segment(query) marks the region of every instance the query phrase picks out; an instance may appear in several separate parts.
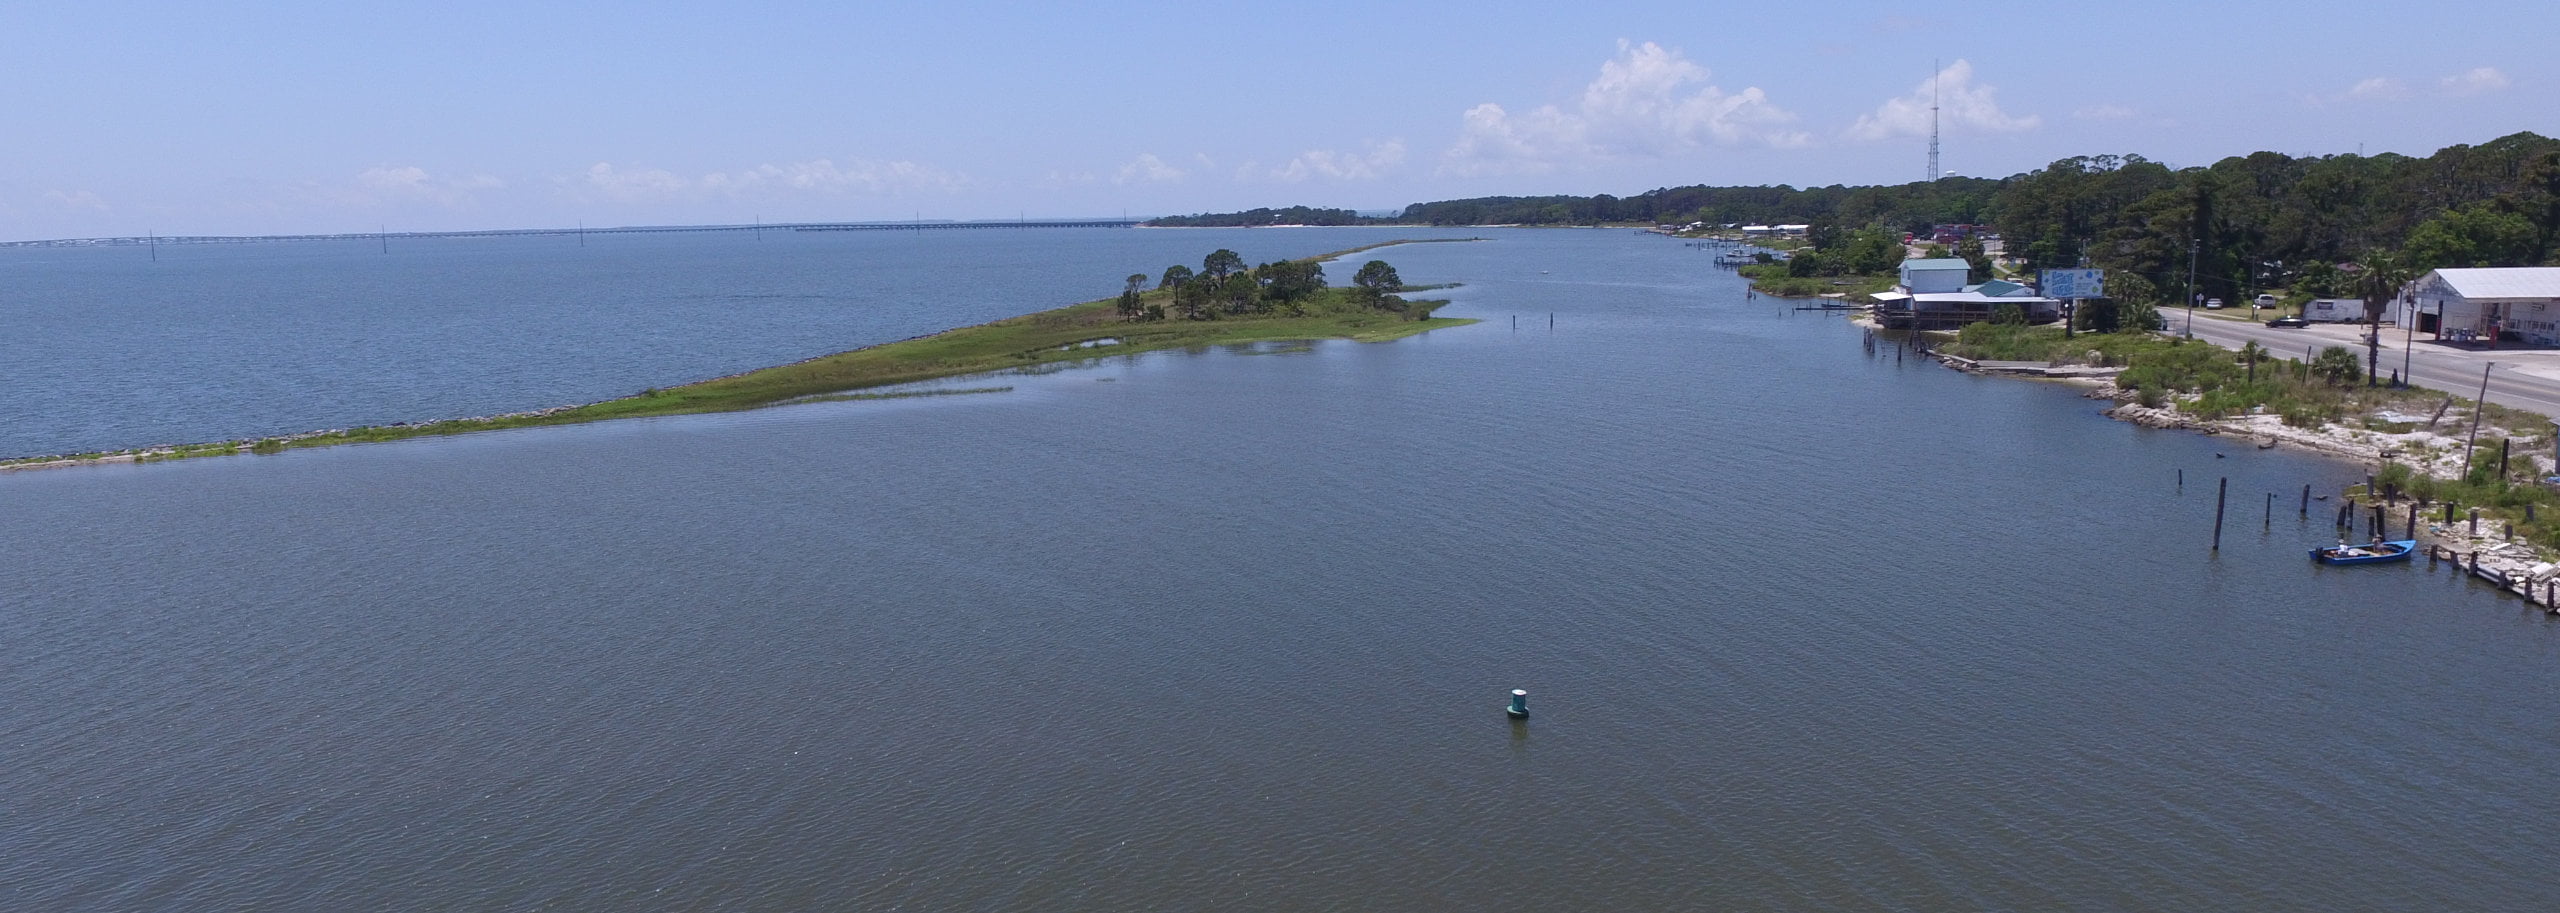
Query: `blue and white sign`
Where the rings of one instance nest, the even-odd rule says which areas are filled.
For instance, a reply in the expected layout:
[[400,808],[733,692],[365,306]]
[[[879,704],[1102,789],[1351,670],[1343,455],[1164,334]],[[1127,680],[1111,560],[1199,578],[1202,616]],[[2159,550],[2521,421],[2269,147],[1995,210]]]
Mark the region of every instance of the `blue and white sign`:
[[2049,269],[2041,271],[2040,292],[2043,297],[2062,299],[2106,297],[2103,288],[2103,270],[2089,269]]

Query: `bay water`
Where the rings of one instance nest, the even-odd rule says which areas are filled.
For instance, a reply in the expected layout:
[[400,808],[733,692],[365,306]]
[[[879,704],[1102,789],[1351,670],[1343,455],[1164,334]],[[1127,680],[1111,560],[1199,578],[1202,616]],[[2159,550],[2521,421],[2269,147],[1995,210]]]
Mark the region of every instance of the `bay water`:
[[[835,403],[146,465],[0,475],[0,908],[38,910],[2196,910],[2529,910],[2560,905],[2560,878],[2536,860],[2560,830],[2554,724],[2560,626],[2426,563],[2318,569],[2302,553],[2330,532],[2295,509],[2300,486],[2335,492],[2357,466],[2113,422],[2069,388],[1961,375],[1879,346],[1839,318],[1756,297],[1694,247],[1624,231],[1488,231],[1487,241],[1378,250],[1411,282],[1462,282],[1445,314],[1484,321],[1386,344],[1273,344],[1103,358],[1061,371],[952,381],[1010,393]],[[11,449],[41,452],[531,407],[603,396],[1106,295],[1122,275],[1233,246],[1253,261],[1351,246],[1307,232],[925,232],[906,268],[998,261],[1049,291],[919,305],[896,288],[942,288],[947,274],[859,280],[778,252],[753,300],[591,291],[575,247],[525,240],[444,254],[448,279],[399,293],[477,329],[316,302],[240,300],[187,284],[232,329],[206,340],[149,313],[117,317],[143,361],[117,404],[68,392],[12,406]],[[276,247],[220,252],[358,285],[368,250]],[[619,261],[670,290],[723,239],[694,238]],[[295,363],[283,334],[377,340],[363,359]],[[317,379],[219,397],[264,358]],[[2207,550],[2220,478],[2233,492],[2223,549]],[[82,264],[108,284],[149,285],[139,266]],[[1530,690],[1530,721],[1503,717],[1510,688]]]

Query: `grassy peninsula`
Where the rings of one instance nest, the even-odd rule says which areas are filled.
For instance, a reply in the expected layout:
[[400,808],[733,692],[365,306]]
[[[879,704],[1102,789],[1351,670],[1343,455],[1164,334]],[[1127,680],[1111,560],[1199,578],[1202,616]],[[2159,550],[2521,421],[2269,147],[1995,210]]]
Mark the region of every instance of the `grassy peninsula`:
[[845,395],[857,390],[1156,350],[1275,340],[1348,339],[1367,342],[1386,341],[1475,320],[1431,316],[1446,301],[1405,299],[1396,293],[1408,290],[1384,261],[1368,261],[1350,287],[1327,287],[1320,263],[1374,249],[1424,241],[1396,240],[1249,268],[1231,251],[1215,251],[1196,274],[1187,265],[1170,268],[1157,288],[1144,288],[1145,275],[1128,276],[1120,297],[1086,302],[997,321],[583,405],[491,416],[318,431],[280,437],[0,460],[0,470],[278,452],[290,449],[640,417],[736,411],[796,401],[1000,391],[1006,388]]

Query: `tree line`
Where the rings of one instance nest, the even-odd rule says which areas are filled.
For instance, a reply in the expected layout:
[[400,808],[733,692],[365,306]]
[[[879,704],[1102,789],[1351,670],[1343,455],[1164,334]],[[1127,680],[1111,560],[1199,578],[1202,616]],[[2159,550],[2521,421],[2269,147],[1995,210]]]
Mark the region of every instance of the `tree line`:
[[1364,217],[1351,210],[1291,206],[1283,208],[1257,208],[1235,212],[1194,214],[1186,216],[1166,216],[1147,220],[1143,225],[1165,227],[1251,227],[1276,225],[1344,226],[1392,223],[1397,220]]
[[[2383,251],[2416,273],[2441,267],[2536,265],[2560,260],[2560,141],[2525,131],[2475,146],[2457,144],[2422,158],[2396,154],[2295,157],[2266,151],[2181,170],[2135,155],[2079,156],[2004,179],[1953,177],[1901,185],[1815,188],[1694,186],[1658,189],[1634,196],[1489,197],[1408,205],[1401,221],[1426,224],[1799,223],[1843,233],[1922,234],[1936,224],[1990,224],[2002,235],[2006,254],[2029,269],[2090,266],[2130,280],[2126,290],[2158,303],[2183,298],[2191,259],[2198,294],[2238,301],[2269,287],[2298,288],[2319,296],[2357,295],[2355,271],[2340,266]],[[1809,269],[1848,268],[1848,264],[1815,263]]]
[[1712,224],[1809,224],[1825,222],[1854,227],[1878,227],[1897,232],[1921,233],[1936,223],[1984,223],[2000,180],[1948,176],[1937,181],[1887,186],[1834,186],[1800,189],[1789,186],[1726,187],[1692,186],[1658,189],[1625,198],[1605,194],[1593,196],[1488,197],[1412,204],[1404,209],[1399,222],[1436,225],[1476,225],[1495,224],[1562,225],[1637,222],[1678,225],[1699,220]]
[[[2282,287],[2327,297],[2358,294],[2357,269],[2341,267],[2381,253],[2415,274],[2442,267],[2522,266],[2553,262],[2560,239],[2560,141],[2522,132],[2477,146],[2456,145],[2422,158],[2394,154],[2293,157],[2270,152],[2227,158],[2208,166],[2174,170],[2134,155],[2069,158],[2005,181],[1991,215],[2011,254],[2029,268],[2087,265],[2110,270],[2111,287],[2119,276],[2138,277],[2155,290],[2183,289],[2192,266],[2197,294],[2237,301],[2264,289]],[[2173,302],[2183,291],[2155,297]]]
[[[1305,316],[1328,284],[1321,264],[1311,260],[1282,260],[1248,268],[1241,255],[1223,247],[1205,256],[1198,271],[1181,264],[1169,266],[1155,280],[1155,290],[1165,293],[1158,302],[1146,299],[1150,277],[1142,273],[1128,275],[1116,303],[1116,313],[1126,320],[1145,321],[1170,319],[1211,320],[1223,317]],[[1359,306],[1406,314],[1411,306],[1393,294],[1404,287],[1394,267],[1381,260],[1370,260],[1354,273],[1350,297]]]

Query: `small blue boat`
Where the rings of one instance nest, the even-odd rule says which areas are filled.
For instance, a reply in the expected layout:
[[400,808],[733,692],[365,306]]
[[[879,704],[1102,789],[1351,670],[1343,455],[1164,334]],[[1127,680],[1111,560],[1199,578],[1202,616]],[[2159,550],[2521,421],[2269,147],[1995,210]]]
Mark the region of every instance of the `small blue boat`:
[[2416,539],[2387,541],[2374,544],[2333,546],[2310,549],[2311,558],[2320,563],[2337,565],[2378,563],[2407,560],[2415,551]]

